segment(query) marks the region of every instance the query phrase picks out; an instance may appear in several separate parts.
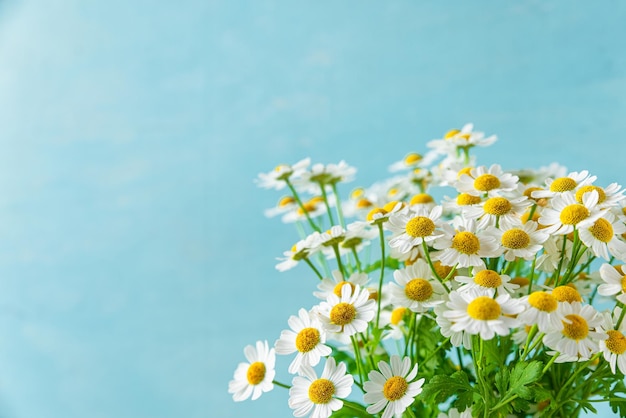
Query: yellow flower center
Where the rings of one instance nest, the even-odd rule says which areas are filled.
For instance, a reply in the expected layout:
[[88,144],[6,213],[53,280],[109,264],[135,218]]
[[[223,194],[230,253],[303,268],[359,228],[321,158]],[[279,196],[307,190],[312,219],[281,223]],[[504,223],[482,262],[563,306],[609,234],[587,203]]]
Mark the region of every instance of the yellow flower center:
[[453,268],[453,266],[448,266],[442,265],[440,261],[435,261],[433,265],[436,273],[441,279],[445,279],[449,275]]
[[479,191],[486,192],[499,188],[501,184],[499,179],[495,176],[490,174],[484,174],[477,177],[474,181],[474,188]]
[[354,293],[355,285],[347,281],[342,281],[336,284],[333,290],[333,293],[339,297],[341,297],[341,292],[343,285],[347,284],[350,285],[351,290],[350,294]]
[[405,203],[404,202],[400,202],[393,200],[395,201],[391,201],[384,205],[383,208],[386,212],[391,212],[395,207],[398,203],[401,203],[401,208],[403,208],[405,207]]
[[444,139],[448,139],[452,138],[461,132],[461,131],[457,129],[453,129],[449,131],[444,135]]
[[510,283],[519,285],[521,287],[528,285],[530,282],[530,281],[528,278],[524,277],[517,277],[510,280]]
[[295,342],[296,347],[298,351],[304,353],[308,352],[312,350],[317,346],[320,341],[320,334],[318,329],[309,327],[303,329],[297,334]]
[[431,284],[426,280],[421,278],[415,278],[408,282],[405,287],[405,295],[410,299],[415,301],[422,302],[428,300],[432,296],[433,292],[433,288]]
[[373,203],[367,199],[363,198],[362,198],[357,201],[356,206],[359,209],[364,209],[373,206]]
[[626,350],[626,338],[620,331],[614,330],[608,330],[607,333],[609,337],[605,342],[607,348],[613,353],[619,355],[623,354]]
[[614,234],[613,228],[610,222],[603,218],[599,218],[589,229],[594,238],[602,242],[607,243],[613,238]]
[[564,328],[561,333],[568,338],[578,341],[587,337],[589,330],[587,322],[584,318],[579,315],[575,314],[569,314],[564,317],[570,321],[570,323],[563,321]]
[[466,193],[462,193],[457,196],[456,202],[457,201],[458,206],[472,205],[477,204],[481,202],[481,198],[477,196],[474,196]]
[[603,203],[606,199],[606,195],[602,187],[595,186],[591,185],[583,186],[576,191],[575,197],[578,202],[582,204],[583,202],[583,198],[584,194],[591,191],[596,190],[598,194],[598,203]]
[[296,202],[294,198],[290,196],[283,196],[279,201],[277,205],[277,207],[281,207],[281,208],[295,203]]
[[457,178],[460,178],[463,174],[467,175],[471,177],[471,171],[472,167],[467,167],[460,169],[457,174]]
[[433,203],[434,201],[433,197],[430,195],[426,193],[415,194],[411,199],[410,202],[411,205]]
[[470,232],[464,231],[456,234],[452,240],[452,248],[461,253],[470,255],[475,254],[480,250],[480,244],[479,240],[476,235]]
[[503,215],[511,211],[512,206],[508,199],[501,197],[495,197],[487,200],[484,205],[484,210],[487,214],[494,215]]
[[430,218],[421,216],[417,216],[408,221],[405,228],[407,234],[414,238],[421,237],[425,237],[431,235],[435,229],[435,224]]
[[588,209],[584,206],[580,204],[572,204],[565,207],[562,211],[560,215],[560,219],[563,224],[570,225],[575,225],[589,217],[590,213]]
[[262,382],[265,376],[266,372],[266,365],[262,362],[254,362],[248,367],[247,374],[247,379],[249,384],[253,385],[257,385]]
[[623,276],[621,280],[621,284],[622,292],[625,293],[626,293],[626,275],[624,276]]
[[402,320],[406,311],[406,307],[400,307],[396,308],[392,311],[391,316],[390,322],[394,325],[398,325]]
[[532,194],[535,190],[536,191],[544,190],[542,188],[538,187],[529,187],[524,190],[523,195],[527,197],[529,199],[534,199],[532,198]]
[[313,403],[318,404],[325,404],[330,402],[335,392],[335,386],[330,380],[321,378],[323,379],[318,379],[312,382],[309,388],[308,394],[309,398]]
[[355,200],[363,196],[365,192],[366,191],[362,188],[355,188],[350,194],[350,198],[353,200]]
[[396,401],[402,398],[405,394],[408,388],[408,382],[403,377],[399,376],[393,376],[386,381],[383,387],[383,393],[385,397],[390,401]]
[[482,270],[477,273],[474,277],[474,282],[479,285],[483,287],[496,288],[502,284],[501,276],[496,272],[492,270]]
[[503,246],[512,249],[520,249],[528,247],[530,243],[530,236],[524,230],[517,228],[513,228],[506,231],[502,234],[501,241]]
[[316,203],[307,202],[297,209],[297,214],[303,216],[307,213],[313,212],[316,208]]
[[569,177],[562,177],[554,180],[550,185],[550,191],[560,193],[573,190],[577,185],[576,181]]
[[357,312],[355,307],[349,303],[341,302],[336,305],[331,309],[330,314],[330,319],[332,323],[338,325],[343,326],[348,324],[352,322],[356,317]]
[[468,315],[473,318],[479,320],[494,320],[500,317],[501,312],[501,308],[499,304],[493,299],[487,296],[479,296],[468,304],[467,311]]
[[575,288],[568,286],[559,286],[552,290],[552,295],[560,302],[570,302],[568,303],[577,302],[581,302],[582,298],[579,292]]
[[552,295],[548,293],[541,291],[537,291],[532,293],[528,298],[528,303],[533,307],[541,311],[548,312],[552,312],[556,310],[558,306],[557,299]]
[[423,157],[419,154],[415,153],[411,153],[407,155],[404,160],[404,163],[408,166],[418,163],[422,158]]
[[371,221],[374,220],[374,216],[375,214],[379,214],[383,215],[383,216],[387,214],[387,211],[382,208],[375,208],[371,210],[370,210],[366,217],[367,221]]

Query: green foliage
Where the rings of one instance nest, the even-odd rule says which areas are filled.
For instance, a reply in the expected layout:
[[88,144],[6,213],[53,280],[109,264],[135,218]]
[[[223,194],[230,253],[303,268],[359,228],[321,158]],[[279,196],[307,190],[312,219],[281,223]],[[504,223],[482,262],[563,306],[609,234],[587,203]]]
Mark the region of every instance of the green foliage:
[[452,396],[456,396],[456,400],[452,404],[462,411],[473,404],[474,400],[474,395],[477,393],[473,386],[470,385],[467,374],[463,371],[458,371],[450,375],[437,375],[432,377],[428,383],[424,385],[422,394],[420,395],[422,399],[437,404],[445,402]]

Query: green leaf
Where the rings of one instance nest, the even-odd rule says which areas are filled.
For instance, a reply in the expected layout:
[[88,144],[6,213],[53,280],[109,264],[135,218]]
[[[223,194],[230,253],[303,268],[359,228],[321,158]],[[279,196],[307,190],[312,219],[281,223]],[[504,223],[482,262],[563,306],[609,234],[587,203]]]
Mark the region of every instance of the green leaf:
[[618,396],[614,396],[609,400],[609,404],[614,414],[619,412],[619,416],[623,417],[626,416],[626,398],[616,397]]
[[462,371],[458,371],[450,375],[438,375],[433,377],[424,387],[420,396],[428,401],[433,401],[438,404],[444,402],[455,394],[459,403],[459,407],[472,404],[473,393],[475,390],[470,384],[466,373]]
[[539,361],[532,361],[530,362],[520,362],[516,364],[510,374],[510,383],[509,390],[506,396],[513,395],[518,395],[521,399],[530,400],[533,398],[533,391],[527,386],[535,382],[541,377],[542,371],[543,363]]

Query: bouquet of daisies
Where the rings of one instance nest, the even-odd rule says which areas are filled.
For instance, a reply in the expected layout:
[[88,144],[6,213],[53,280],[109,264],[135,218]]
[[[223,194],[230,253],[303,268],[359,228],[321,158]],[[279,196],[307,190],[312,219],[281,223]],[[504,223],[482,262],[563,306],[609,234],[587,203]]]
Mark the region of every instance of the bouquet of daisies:
[[[624,190],[620,185],[596,186],[596,177],[586,171],[570,172],[557,164],[535,170],[505,171],[498,165],[478,166],[471,148],[492,145],[497,137],[475,132],[471,123],[430,142],[424,156],[413,152],[389,167],[394,175],[367,188],[355,188],[347,199],[341,199],[337,185],[352,180],[356,170],[347,164],[311,164],[309,158],[259,175],[258,186],[289,191],[267,214],[296,225],[300,235],[275,268],[282,272],[303,264],[316,279],[318,304],[293,314],[273,345],[261,340],[243,349],[247,361],[240,363],[228,388],[235,401],[254,399],[278,386],[288,390],[288,403],[295,417],[477,417],[578,416],[582,410],[595,412],[595,402],[608,402],[612,411],[626,417],[626,389],[623,378],[626,373],[626,268],[619,264],[626,261]],[[288,356],[291,382],[275,381],[275,355]]]

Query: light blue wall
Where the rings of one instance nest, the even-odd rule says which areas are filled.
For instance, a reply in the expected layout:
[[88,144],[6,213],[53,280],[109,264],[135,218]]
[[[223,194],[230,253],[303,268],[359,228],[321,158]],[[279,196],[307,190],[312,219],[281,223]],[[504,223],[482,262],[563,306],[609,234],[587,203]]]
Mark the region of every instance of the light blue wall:
[[[368,185],[386,175],[386,166],[410,151],[423,151],[424,142],[468,121],[500,138],[497,144],[478,153],[481,163],[500,162],[505,168],[536,167],[557,160],[574,170],[588,169],[599,176],[599,184],[626,180],[624,173],[626,114],[626,8],[622,2],[520,1],[385,1],[304,2],[288,1],[63,1],[5,0],[0,3],[0,275],[0,416],[13,418],[290,416],[286,392],[278,388],[257,401],[234,404],[225,390],[245,346],[260,338],[273,342],[299,307],[310,308],[315,280],[304,268],[280,274],[274,270],[275,258],[295,242],[295,230],[261,215],[281,194],[256,189],[251,179],[279,163],[311,156],[315,162],[336,162],[343,158],[359,169],[356,184]],[[289,360],[280,357],[277,365],[285,370]]]

